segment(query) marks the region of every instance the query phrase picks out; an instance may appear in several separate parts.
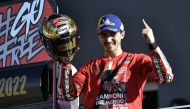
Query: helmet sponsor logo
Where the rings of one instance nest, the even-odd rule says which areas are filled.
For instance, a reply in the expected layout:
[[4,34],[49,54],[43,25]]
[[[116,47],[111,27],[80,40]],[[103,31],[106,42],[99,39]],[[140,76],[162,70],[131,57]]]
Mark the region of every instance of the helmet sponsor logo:
[[67,25],[63,25],[65,26],[60,27],[57,32],[59,35],[63,34],[67,32],[68,32],[69,28]]

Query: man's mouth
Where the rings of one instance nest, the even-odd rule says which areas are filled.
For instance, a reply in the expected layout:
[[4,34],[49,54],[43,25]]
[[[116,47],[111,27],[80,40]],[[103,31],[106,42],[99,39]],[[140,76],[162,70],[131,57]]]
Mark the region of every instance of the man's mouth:
[[110,47],[114,44],[110,43],[106,43],[104,44],[108,47]]

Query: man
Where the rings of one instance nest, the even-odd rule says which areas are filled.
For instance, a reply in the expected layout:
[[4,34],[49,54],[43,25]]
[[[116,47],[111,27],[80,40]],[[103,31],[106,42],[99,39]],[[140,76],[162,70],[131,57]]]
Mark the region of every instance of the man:
[[[63,77],[66,76],[62,73],[64,72],[68,73],[68,71],[71,75],[71,76],[75,74],[77,70],[76,69],[71,63],[72,60],[75,54],[78,50],[79,49],[78,44],[79,37],[77,33],[77,27],[74,21],[69,17],[65,15],[61,14],[53,14],[49,16],[48,16],[43,20],[39,26],[39,30],[40,38],[42,42],[44,45],[45,49],[50,56],[54,59],[53,70],[53,74],[56,79],[53,83],[53,87],[54,86],[53,92],[56,92],[56,96],[55,101],[56,98],[58,106],[57,104],[58,109],[78,109],[79,107],[79,97],[74,100],[70,101],[64,101],[63,94],[63,87],[61,87],[64,82]],[[53,97],[55,96],[53,93]]]
[[69,89],[65,87],[64,94],[66,100],[72,100],[72,97],[78,97],[83,92],[83,99],[84,109],[141,109],[142,107],[143,93],[143,89],[147,80],[162,84],[167,83],[172,81],[174,76],[173,76],[171,68],[165,57],[160,49],[156,44],[154,36],[151,28],[150,28],[143,19],[144,28],[145,27],[142,31],[143,36],[146,40],[150,50],[149,56],[144,54],[134,54],[123,51],[121,45],[121,40],[124,38],[125,34],[123,23],[121,22],[120,18],[115,15],[111,14],[103,15],[99,20],[97,30],[99,40],[104,49],[104,53],[103,57],[93,60],[78,69],[77,73],[73,76],[70,74],[64,74],[70,76],[69,80],[65,81],[64,87],[69,86]]

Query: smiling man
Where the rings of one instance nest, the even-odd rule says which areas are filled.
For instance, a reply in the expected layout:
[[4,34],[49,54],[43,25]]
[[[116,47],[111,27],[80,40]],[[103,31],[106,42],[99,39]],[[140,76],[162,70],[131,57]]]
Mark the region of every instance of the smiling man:
[[125,33],[123,24],[119,17],[112,14],[108,14],[103,16],[99,19],[98,24],[97,31],[99,40],[101,44],[104,49],[104,54],[102,57],[92,60],[78,69],[77,73],[74,76],[64,73],[69,76],[69,86],[70,90],[64,90],[65,98],[67,100],[69,100],[66,95],[69,93],[74,98],[80,95],[80,93],[83,93],[83,100],[84,108],[87,109],[140,109],[142,108],[143,92],[144,87],[147,80],[162,84],[164,83],[168,83],[172,81],[174,76],[173,76],[171,68],[160,48],[156,44],[152,29],[148,26],[144,20],[142,22],[144,25],[144,29],[142,29],[142,35],[146,40],[149,47],[150,51],[149,55],[143,54],[135,54],[123,51],[121,46],[121,42],[125,37]]

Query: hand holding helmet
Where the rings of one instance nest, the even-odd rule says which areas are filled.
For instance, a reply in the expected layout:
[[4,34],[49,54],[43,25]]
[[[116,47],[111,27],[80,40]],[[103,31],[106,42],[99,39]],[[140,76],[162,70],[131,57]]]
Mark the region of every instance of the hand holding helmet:
[[48,54],[55,60],[57,60],[64,63],[70,63],[70,62],[73,58],[74,55],[78,50],[79,49],[78,44],[79,37],[77,33],[77,27],[75,22],[69,17],[65,15],[61,14],[53,14],[45,18],[44,19],[39,26],[39,32],[40,38]]

